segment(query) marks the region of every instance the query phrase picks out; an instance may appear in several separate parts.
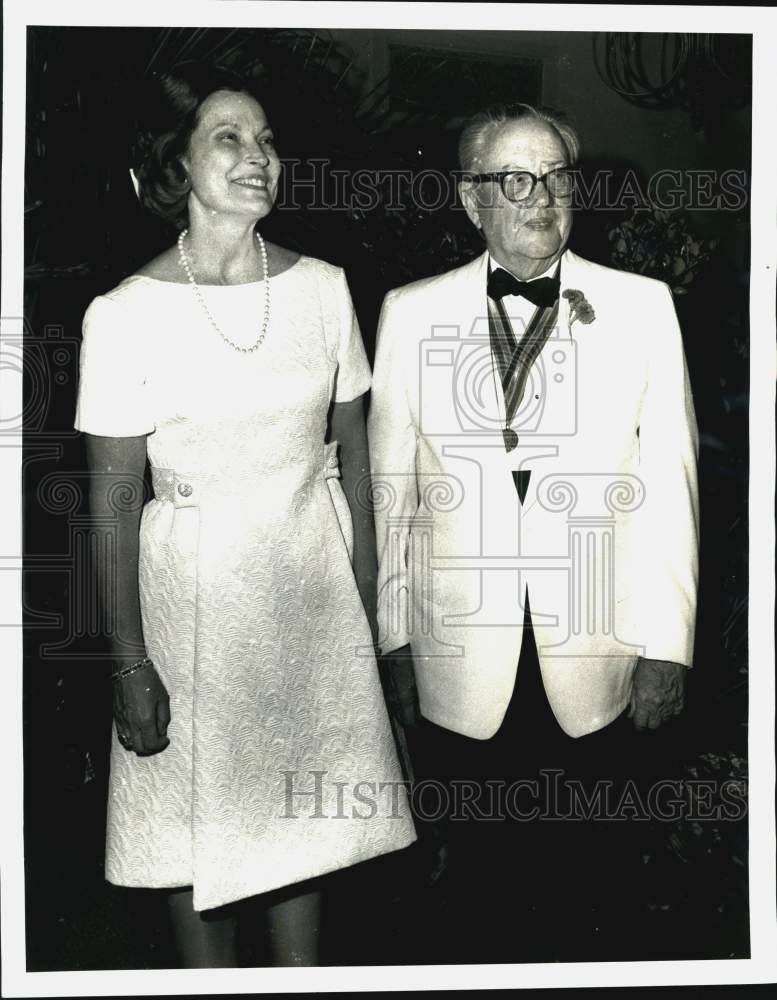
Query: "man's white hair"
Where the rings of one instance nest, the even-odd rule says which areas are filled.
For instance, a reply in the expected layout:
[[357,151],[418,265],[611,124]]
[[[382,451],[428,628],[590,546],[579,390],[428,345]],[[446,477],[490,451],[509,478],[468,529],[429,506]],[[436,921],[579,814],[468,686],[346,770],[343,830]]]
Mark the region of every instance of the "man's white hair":
[[472,172],[475,163],[481,158],[490,133],[493,129],[508,122],[519,121],[526,118],[534,118],[545,122],[555,130],[566,150],[568,163],[572,166],[577,160],[580,146],[578,137],[575,131],[560,114],[549,109],[535,107],[522,103],[496,105],[477,113],[468,120],[461,133],[458,146],[458,157],[461,170]]

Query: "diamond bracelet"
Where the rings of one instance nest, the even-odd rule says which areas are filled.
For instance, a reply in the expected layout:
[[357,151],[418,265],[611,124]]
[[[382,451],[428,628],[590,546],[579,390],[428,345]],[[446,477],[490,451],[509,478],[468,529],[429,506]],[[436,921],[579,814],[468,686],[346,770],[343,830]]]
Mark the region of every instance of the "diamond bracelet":
[[129,676],[139,670],[149,666],[153,666],[153,661],[147,656],[126,667],[124,667],[117,670],[111,675],[111,680],[116,681]]

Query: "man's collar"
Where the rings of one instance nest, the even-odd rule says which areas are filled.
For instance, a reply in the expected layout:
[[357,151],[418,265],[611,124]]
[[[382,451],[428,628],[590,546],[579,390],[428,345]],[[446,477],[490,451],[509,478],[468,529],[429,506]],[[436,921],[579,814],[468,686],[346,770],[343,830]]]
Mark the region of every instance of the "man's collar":
[[[519,280],[525,280],[520,278],[508,269],[501,266],[493,257],[489,250],[487,252],[488,261],[487,268],[487,273],[490,273],[499,268],[506,270]],[[533,281],[543,277],[552,277],[555,273],[559,265],[561,258],[558,258],[555,262],[542,272],[527,280]]]

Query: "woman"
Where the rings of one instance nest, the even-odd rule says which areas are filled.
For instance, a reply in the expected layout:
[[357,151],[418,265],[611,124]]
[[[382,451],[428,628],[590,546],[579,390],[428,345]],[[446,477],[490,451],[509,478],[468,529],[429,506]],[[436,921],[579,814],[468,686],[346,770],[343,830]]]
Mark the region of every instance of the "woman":
[[[288,885],[298,887],[267,897],[276,964],[315,964],[318,896],[312,877],[406,846],[414,840],[389,727],[375,665],[370,624],[374,615],[374,539],[370,513],[356,498],[369,466],[362,405],[370,374],[342,271],[265,242],[255,227],[272,209],[281,169],[267,117],[243,80],[226,70],[189,63],[160,78],[146,109],[145,155],[135,170],[142,202],[181,229],[177,243],[90,306],[85,319],[76,427],[86,434],[94,524],[106,537],[101,564],[102,592],[116,616],[113,631],[115,732],[112,748],[105,876],[114,884],[172,889],[170,908],[184,966],[235,966],[234,919],[225,905]],[[145,460],[151,465],[154,498],[140,511]],[[324,444],[330,403],[332,445]]]

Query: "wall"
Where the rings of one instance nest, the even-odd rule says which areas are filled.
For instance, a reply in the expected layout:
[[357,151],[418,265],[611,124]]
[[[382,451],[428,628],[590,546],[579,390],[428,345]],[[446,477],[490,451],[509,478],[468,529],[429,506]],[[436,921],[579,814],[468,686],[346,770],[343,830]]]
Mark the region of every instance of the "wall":
[[[605,84],[598,73],[593,59],[595,35],[581,32],[417,31],[393,29],[379,30],[333,30],[333,36],[349,48],[369,90],[388,74],[388,44],[414,45],[459,52],[491,53],[497,55],[515,54],[543,60],[543,103],[565,111],[581,133],[583,157],[625,168],[631,167],[646,178],[661,170],[749,170],[751,117],[749,104],[742,108],[724,107],[712,117],[717,136],[695,129],[690,111],[679,106],[662,110],[640,108],[628,102]],[[709,211],[693,211],[691,223],[700,236],[713,235],[721,239],[721,251],[733,267],[745,267],[749,238],[747,212]]]

